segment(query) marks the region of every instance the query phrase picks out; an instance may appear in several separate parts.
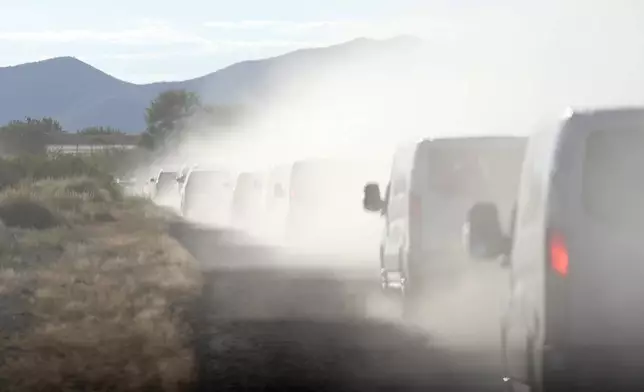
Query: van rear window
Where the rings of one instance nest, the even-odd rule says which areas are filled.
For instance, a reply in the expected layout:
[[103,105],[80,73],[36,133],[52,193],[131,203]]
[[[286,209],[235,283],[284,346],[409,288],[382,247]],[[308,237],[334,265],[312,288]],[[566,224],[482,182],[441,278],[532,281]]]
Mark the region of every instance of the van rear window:
[[161,172],[158,178],[158,184],[163,185],[169,184],[176,180],[176,172]]
[[210,189],[207,187],[215,187],[219,186],[224,185],[227,179],[225,174],[220,172],[213,171],[213,172],[202,171],[198,172],[194,172],[190,174],[189,180],[186,186],[186,191],[191,191],[199,189]]
[[483,198],[495,195],[506,195],[510,197],[516,193],[524,148],[512,147],[481,146],[466,148],[459,146],[436,148],[429,152],[428,173],[428,184],[431,189],[441,194],[451,196],[461,196],[468,195],[474,197]]
[[584,162],[583,185],[583,201],[586,211],[596,219],[618,226],[644,226],[644,128],[638,129],[602,130],[592,132],[587,139]]

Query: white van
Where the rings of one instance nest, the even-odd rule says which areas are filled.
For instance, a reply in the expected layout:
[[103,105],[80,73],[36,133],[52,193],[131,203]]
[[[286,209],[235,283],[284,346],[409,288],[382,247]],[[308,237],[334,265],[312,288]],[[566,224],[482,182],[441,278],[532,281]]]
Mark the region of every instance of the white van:
[[361,211],[362,190],[364,182],[371,178],[379,178],[376,174],[378,166],[361,159],[348,159],[335,158],[312,158],[298,161],[293,164],[289,184],[289,207],[287,221],[287,241],[289,245],[305,252],[324,256],[331,260],[358,261],[373,248],[369,241],[371,236],[377,241],[377,231],[373,237],[369,231],[374,231],[372,219]]
[[266,179],[264,173],[254,172],[245,172],[238,175],[233,195],[232,208],[232,222],[235,227],[248,231],[257,231],[257,225],[261,223],[262,218],[264,217],[265,205]]
[[227,171],[219,170],[195,169],[189,171],[184,178],[179,178],[182,184],[181,195],[181,212],[184,217],[193,220],[205,223],[215,224],[219,226],[226,225],[229,223],[232,200],[234,188],[234,179]]
[[500,228],[496,218],[496,206],[479,202],[470,213],[470,252],[485,261],[506,255],[511,278],[509,306],[502,320],[502,347],[505,354],[505,379],[510,389],[526,385],[537,391],[584,390],[591,385],[598,390],[644,390],[644,375],[641,370],[644,357],[644,248],[642,239],[644,230],[644,109],[616,109],[573,113],[555,125],[534,134],[530,139],[522,169],[514,229],[509,232]]
[[289,188],[291,169],[291,164],[283,164],[273,167],[267,175],[267,180],[265,194],[264,228],[263,229],[264,234],[271,240],[281,243],[284,239],[285,228],[289,207]]
[[152,199],[157,203],[169,206],[176,207],[180,198],[178,185],[176,179],[177,171],[170,171],[162,169],[159,172],[157,176],[150,179],[150,183],[153,185],[151,195]]
[[429,138],[397,150],[392,164],[390,179],[382,200],[378,184],[370,183],[364,187],[364,208],[370,211],[380,212],[384,219],[384,229],[380,246],[381,281],[383,289],[393,289],[403,295],[404,309],[408,315],[415,313],[417,305],[423,305],[426,312],[426,299],[432,300],[453,293],[468,277],[469,257],[462,247],[462,228],[468,210],[476,201],[486,200],[498,203],[509,218],[511,208],[515,200],[519,173],[525,146],[525,137],[499,137]]

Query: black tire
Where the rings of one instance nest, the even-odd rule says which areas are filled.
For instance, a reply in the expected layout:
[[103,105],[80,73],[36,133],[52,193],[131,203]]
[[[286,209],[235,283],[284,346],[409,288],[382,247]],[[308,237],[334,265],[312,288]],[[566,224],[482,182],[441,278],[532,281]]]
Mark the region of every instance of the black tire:
[[403,311],[404,318],[408,321],[415,321],[420,315],[423,309],[424,302],[422,296],[424,280],[423,278],[414,264],[413,259],[408,258],[406,265],[401,263],[405,262],[401,253],[400,259],[402,279]]

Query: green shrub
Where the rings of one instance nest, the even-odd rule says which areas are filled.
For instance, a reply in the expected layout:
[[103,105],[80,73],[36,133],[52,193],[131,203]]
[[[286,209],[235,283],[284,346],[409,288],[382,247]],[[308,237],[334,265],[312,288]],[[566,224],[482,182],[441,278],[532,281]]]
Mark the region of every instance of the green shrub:
[[0,202],[0,218],[5,225],[9,227],[15,227],[27,229],[36,229],[41,230],[58,226],[63,222],[54,213],[43,204],[28,197],[7,198]]
[[122,189],[112,181],[107,179],[100,179],[83,177],[81,178],[76,178],[70,179],[68,184],[66,187],[66,191],[74,193],[79,193],[88,195],[92,201],[100,202],[119,201],[123,199]]
[[[29,200],[48,209],[57,217],[59,222],[64,222],[68,224],[85,224],[95,222],[111,222],[117,220],[111,213],[111,209],[115,207],[114,201],[120,202],[121,195],[119,189],[109,182],[87,177],[77,177],[79,178],[49,179],[37,181],[25,180],[15,186],[0,192],[0,204],[6,204],[9,209],[14,200]],[[9,216],[10,222],[17,227],[31,227],[31,216],[25,217],[27,223],[22,223],[16,218]],[[16,209],[15,214],[23,214],[22,210]],[[12,211],[7,211],[5,215],[11,215]]]
[[116,199],[120,197],[120,192],[113,182],[113,178],[100,169],[90,158],[77,156],[60,154],[52,157],[37,155],[24,155],[16,158],[0,159],[0,189],[13,186],[25,179],[37,180],[46,179],[58,179],[72,177],[89,177],[100,181],[101,187],[105,189],[109,192],[110,196]]
[[26,177],[26,171],[25,167],[20,164],[17,160],[10,160],[0,159],[0,190],[8,187],[13,186],[19,182]]
[[113,178],[109,177],[97,181],[101,189],[109,194],[112,200],[119,201],[123,200],[123,188],[114,182]]
[[83,178],[76,181],[72,181],[65,186],[65,191],[71,193],[75,193],[86,194],[92,201],[101,202],[105,202],[111,200],[111,195],[106,190],[101,188],[97,182],[88,178]]
[[19,158],[27,169],[27,176],[36,180],[50,178],[59,178],[85,176],[100,178],[110,177],[99,170],[97,166],[91,163],[82,157],[71,155],[60,154],[52,157],[40,156],[27,156]]

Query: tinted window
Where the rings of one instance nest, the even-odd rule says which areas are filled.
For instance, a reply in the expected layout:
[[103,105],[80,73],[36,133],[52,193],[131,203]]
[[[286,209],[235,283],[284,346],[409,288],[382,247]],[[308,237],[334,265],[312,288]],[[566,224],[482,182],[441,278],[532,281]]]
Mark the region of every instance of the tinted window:
[[190,174],[189,180],[187,186],[191,186],[201,184],[216,184],[214,185],[222,184],[226,182],[227,178],[225,174],[220,172],[194,172]]
[[159,175],[157,183],[159,187],[166,187],[173,184],[176,180],[176,172],[163,172]]
[[597,219],[609,223],[621,226],[644,226],[644,127],[639,129],[617,129],[596,131],[590,134],[587,140],[584,165],[583,192],[583,200],[586,210]]
[[428,157],[428,183],[433,192],[447,196],[468,196],[494,199],[496,195],[515,195],[517,188],[523,153],[523,147],[510,145],[506,146],[497,146],[480,143],[470,142],[466,145],[453,142],[448,146],[436,146],[430,149]]
[[245,204],[250,203],[254,204],[259,203],[263,200],[262,178],[255,175],[249,174],[241,174],[238,178],[234,192],[234,197],[235,203],[240,204],[238,203]]
[[207,172],[195,172],[191,173],[190,178],[191,181],[200,182],[219,182],[225,179],[226,176],[220,172]]
[[226,175],[220,172],[198,171],[200,172],[194,172],[190,174],[186,187],[186,192],[192,192],[198,190],[202,190],[206,191],[215,189],[220,189],[220,187],[227,187],[231,186]]
[[176,173],[174,172],[161,172],[159,176],[159,182],[163,182],[171,180],[174,180],[176,176]]
[[251,175],[247,175],[243,174],[244,175],[240,175],[237,182],[236,191],[241,193],[262,191],[262,183],[260,178]]

